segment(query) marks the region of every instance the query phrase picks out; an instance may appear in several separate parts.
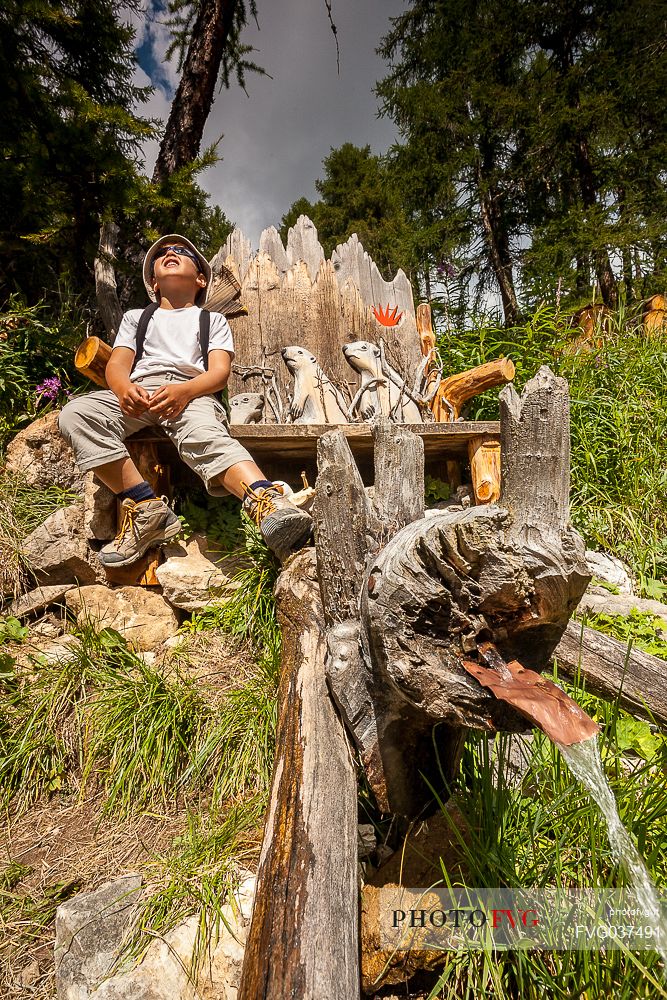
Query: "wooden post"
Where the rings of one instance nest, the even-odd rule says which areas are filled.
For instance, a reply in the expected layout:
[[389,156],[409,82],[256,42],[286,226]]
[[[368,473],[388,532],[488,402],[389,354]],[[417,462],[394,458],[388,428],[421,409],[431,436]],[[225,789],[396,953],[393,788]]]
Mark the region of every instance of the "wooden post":
[[306,550],[294,557],[280,576],[276,590],[283,643],[275,765],[258,874],[254,908],[237,1000],[314,1000],[354,1000],[359,994],[357,847],[357,791],[355,770],[342,725],[327,694],[324,666],[326,648],[323,611],[312,550]]
[[501,479],[500,438],[493,438],[474,437],[468,444],[469,457],[475,501],[480,504],[495,502],[500,498]]
[[502,473],[502,503],[512,514],[514,533],[560,534],[569,521],[570,452],[569,431],[569,398],[567,382],[553,374],[546,366],[542,366],[534,378],[527,383],[520,397],[511,384],[500,393]]

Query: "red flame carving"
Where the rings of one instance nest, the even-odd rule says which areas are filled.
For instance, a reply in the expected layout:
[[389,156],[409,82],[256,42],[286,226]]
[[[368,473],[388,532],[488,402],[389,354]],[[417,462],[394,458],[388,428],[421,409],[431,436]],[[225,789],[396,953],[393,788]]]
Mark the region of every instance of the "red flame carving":
[[398,325],[402,317],[403,313],[399,313],[396,305],[392,310],[388,303],[384,308],[381,306],[377,307],[373,307],[373,313],[378,323],[385,327],[394,327]]

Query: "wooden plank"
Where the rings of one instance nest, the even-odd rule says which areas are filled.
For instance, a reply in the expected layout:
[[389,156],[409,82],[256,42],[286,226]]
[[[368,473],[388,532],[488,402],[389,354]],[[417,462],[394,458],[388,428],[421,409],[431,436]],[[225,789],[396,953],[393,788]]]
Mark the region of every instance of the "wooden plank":
[[[333,429],[332,425],[300,425],[290,424],[232,426],[229,432],[254,454],[287,457],[314,457],[318,438]],[[467,457],[468,442],[476,438],[497,437],[501,428],[497,421],[472,421],[440,424],[404,424],[396,426],[415,434],[423,441],[425,459],[444,458],[450,456]],[[339,425],[355,456],[371,456],[374,450],[372,425],[367,424]]]

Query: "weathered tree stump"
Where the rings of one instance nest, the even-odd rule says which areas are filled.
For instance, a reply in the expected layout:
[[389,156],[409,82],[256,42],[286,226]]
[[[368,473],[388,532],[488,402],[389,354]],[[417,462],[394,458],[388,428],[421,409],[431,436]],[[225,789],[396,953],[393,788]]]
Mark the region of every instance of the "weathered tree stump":
[[535,719],[551,734],[569,713],[569,742],[589,737],[596,728],[556,686],[524,668],[545,669],[589,580],[583,542],[568,522],[569,418],[566,383],[543,367],[520,396],[509,386],[502,394],[503,489],[499,502],[468,508],[452,504],[444,509],[424,512],[423,440],[404,427],[383,423],[375,426],[375,483],[372,499],[362,482],[344,433],[335,429],[319,438],[317,492],[313,510],[317,552],[297,555],[280,576],[278,595],[284,642],[277,757],[240,998],[350,998],[359,995],[357,956],[356,820],[354,771],[340,720],[325,692],[325,680],[356,747],[381,811],[394,813],[401,823],[413,819],[454,776],[467,729],[523,731]]
[[[476,658],[481,644],[492,643],[501,656],[537,670],[545,668],[588,581],[583,542],[568,523],[569,433],[567,385],[543,368],[519,397],[511,386],[502,392],[503,488],[502,503],[464,509],[455,506],[423,516],[423,489],[416,437],[396,427],[377,429],[375,498],[370,506],[342,433],[333,431],[320,439],[318,493],[315,509],[318,565],[328,628],[327,674],[330,688],[356,743],[380,808],[409,818],[415,815],[432,793],[429,786],[453,775],[465,728],[522,730],[526,719],[482,687],[462,666],[463,658]],[[438,755],[433,751],[434,726],[439,738]]]

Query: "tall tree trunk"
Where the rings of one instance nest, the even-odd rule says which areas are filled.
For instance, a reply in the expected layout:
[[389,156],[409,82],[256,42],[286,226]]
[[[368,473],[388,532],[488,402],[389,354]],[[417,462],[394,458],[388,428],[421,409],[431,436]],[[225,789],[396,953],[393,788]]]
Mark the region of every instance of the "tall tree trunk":
[[116,241],[118,234],[118,227],[111,219],[102,223],[100,231],[99,248],[94,264],[96,295],[99,311],[106,331],[108,343],[112,343],[118,330],[122,317],[122,309],[119,302],[114,267]]
[[485,238],[490,254],[492,267],[500,290],[505,322],[509,326],[518,322],[519,310],[514,284],[509,243],[500,205],[500,194],[494,186],[486,183],[482,166],[478,165],[477,178],[480,212]]
[[160,183],[180,168],[194,160],[199,153],[205,124],[213,103],[215,89],[223,53],[233,25],[236,10],[239,0],[200,0],[199,12],[196,18],[179,85],[173,101],[165,132],[153,173],[153,182]]
[[[589,210],[597,204],[597,188],[587,140],[584,136],[579,136],[577,144],[575,157],[581,190],[583,206]],[[593,253],[593,257],[596,277],[604,304],[611,308],[616,306],[618,298],[618,287],[612,269],[608,253],[605,248],[596,248]]]

